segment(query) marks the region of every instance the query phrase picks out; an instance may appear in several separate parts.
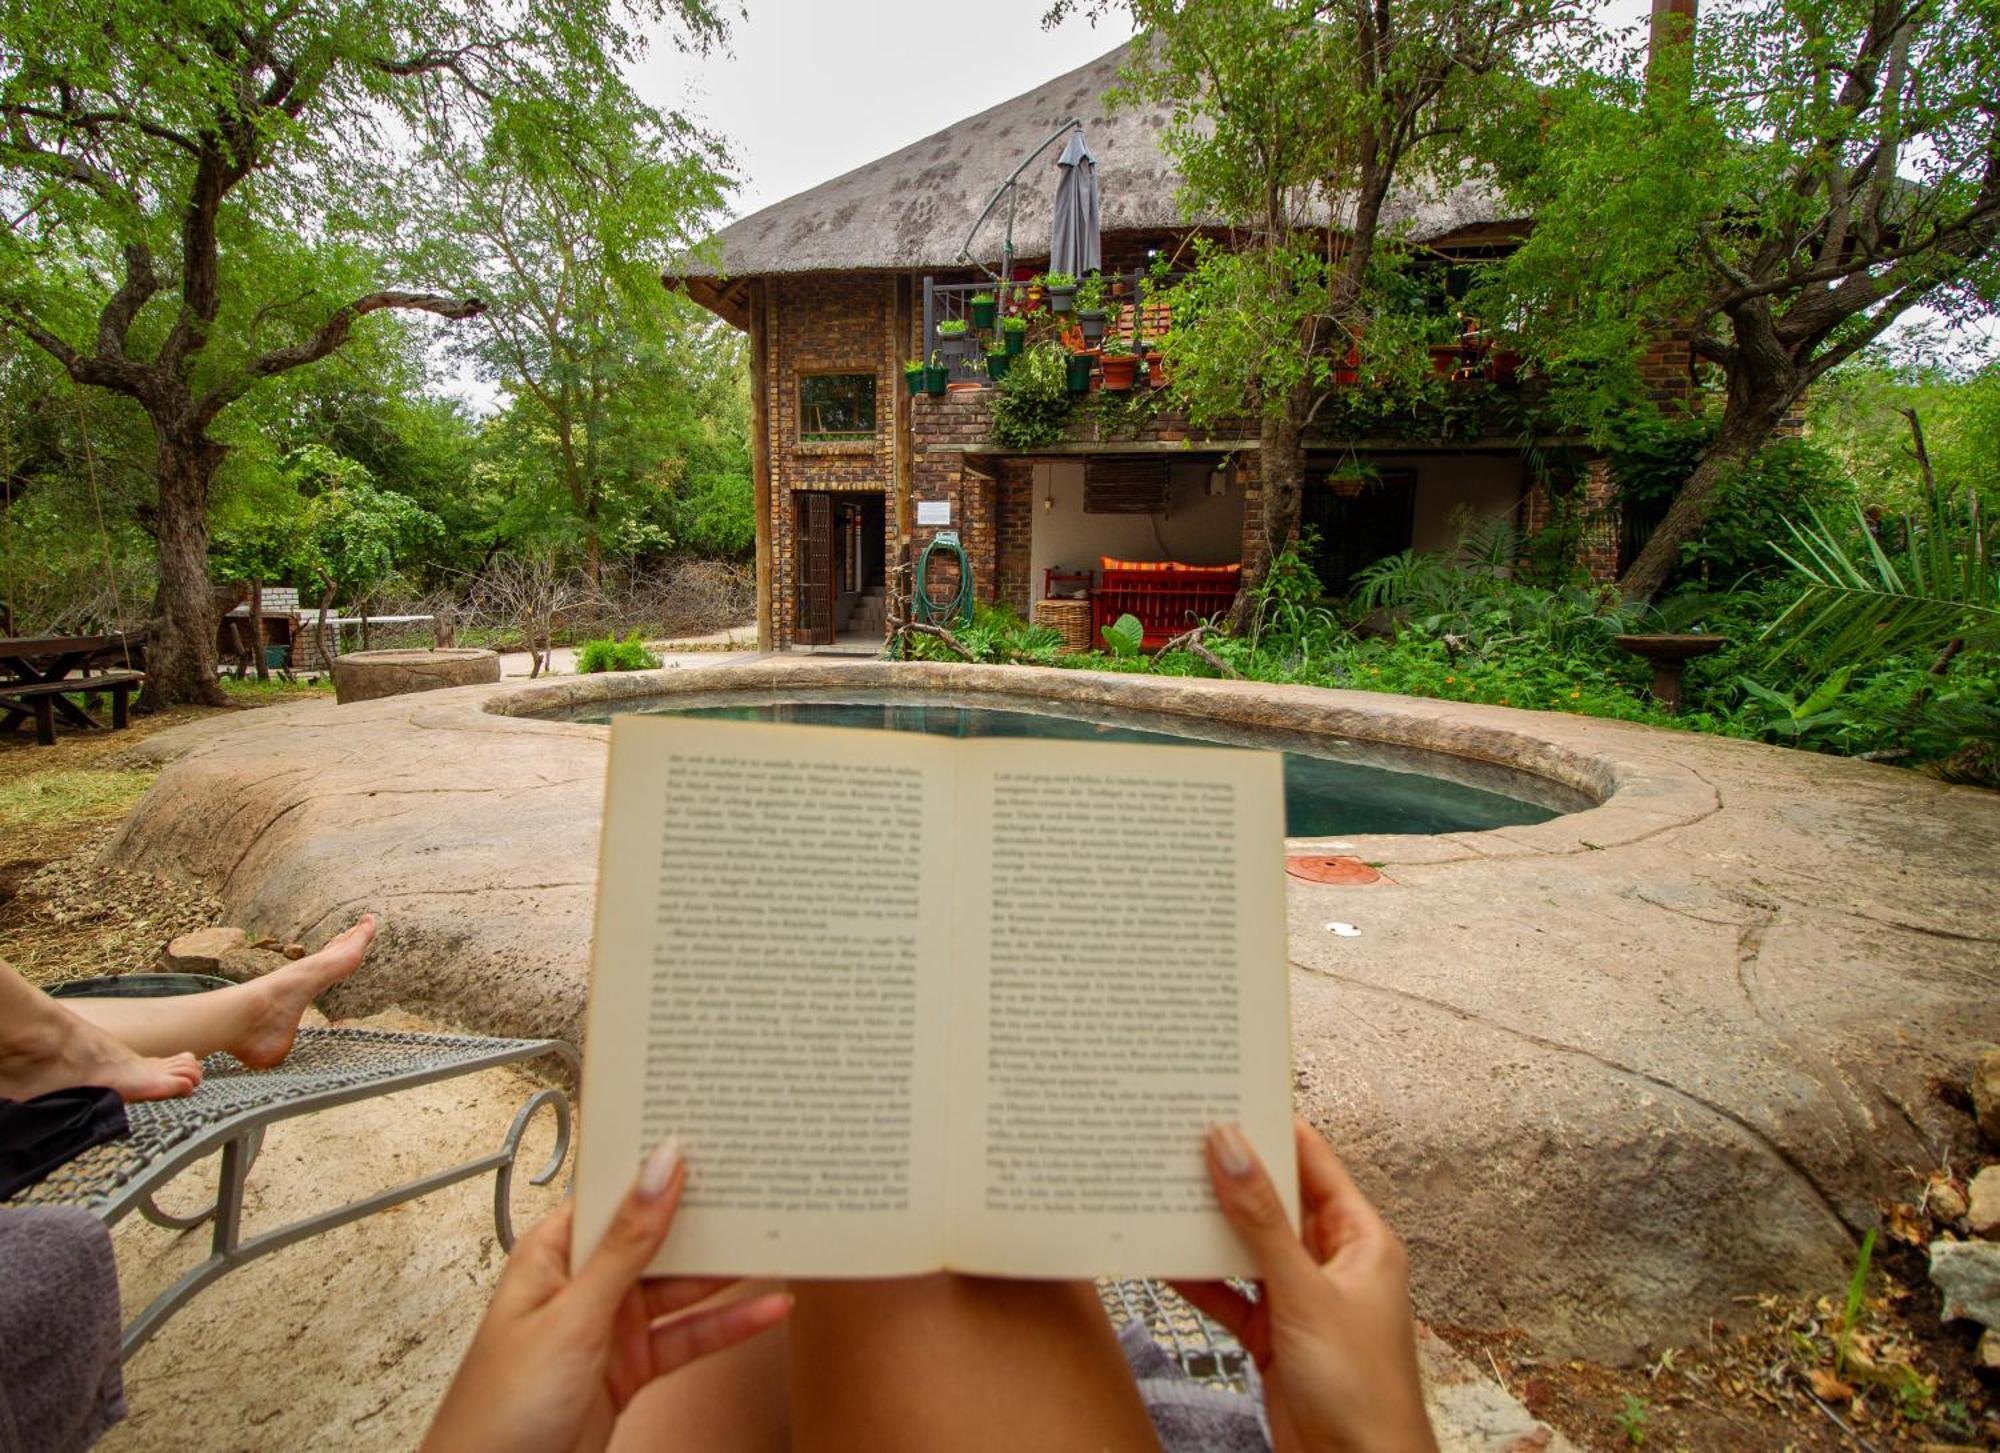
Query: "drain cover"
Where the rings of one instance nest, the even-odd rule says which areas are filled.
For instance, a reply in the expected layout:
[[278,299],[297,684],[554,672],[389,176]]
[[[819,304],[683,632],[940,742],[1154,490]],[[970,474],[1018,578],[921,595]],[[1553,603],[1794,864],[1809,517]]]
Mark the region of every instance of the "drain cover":
[[1290,876],[1307,882],[1338,885],[1364,885],[1383,881],[1383,875],[1358,858],[1350,856],[1293,855],[1287,857],[1287,871]]

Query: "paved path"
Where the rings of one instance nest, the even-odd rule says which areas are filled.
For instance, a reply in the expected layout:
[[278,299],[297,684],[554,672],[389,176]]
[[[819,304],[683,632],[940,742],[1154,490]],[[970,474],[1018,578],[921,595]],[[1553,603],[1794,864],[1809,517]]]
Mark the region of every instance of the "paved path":
[[1382,884],[1289,887],[1295,1085],[1300,1106],[1341,1146],[1412,1244],[1421,1310],[1443,1323],[1526,1327],[1550,1347],[1619,1358],[1682,1340],[1759,1290],[1837,1291],[1878,1202],[1909,1191],[1911,1171],[1963,1161],[1969,1120],[1937,1101],[1934,1080],[1962,1079],[1979,1045],[2000,1039],[2000,796],[1869,764],[1621,723],[1361,693],[1040,670],[737,658],[729,668],[480,687],[343,707],[316,702],[208,722],[150,737],[142,750],[178,755],[112,848],[116,861],[203,880],[251,931],[316,942],[366,908],[385,915],[382,951],[335,999],[343,1013],[391,1004],[500,1033],[580,1031],[606,746],[603,728],[491,713],[503,701],[586,701],[615,692],[890,684],[980,700],[1012,689],[1098,715],[1122,706],[1398,743],[1530,768],[1591,792],[1603,805],[1530,827],[1438,836],[1354,838],[1346,849],[1384,868]]

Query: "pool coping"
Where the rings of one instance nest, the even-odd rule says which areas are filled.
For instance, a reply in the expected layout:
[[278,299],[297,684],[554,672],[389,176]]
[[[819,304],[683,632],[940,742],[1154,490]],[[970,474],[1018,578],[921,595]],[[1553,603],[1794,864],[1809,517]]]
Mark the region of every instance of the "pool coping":
[[1378,864],[1426,864],[1458,860],[1578,853],[1619,846],[1698,821],[1719,809],[1720,795],[1701,774],[1663,754],[1674,735],[1651,728],[1578,716],[1331,688],[1028,667],[847,659],[762,657],[735,662],[723,671],[673,669],[570,677],[487,689],[478,700],[452,703],[527,728],[603,734],[606,727],[543,718],[541,712],[637,698],[770,691],[896,690],[1138,711],[1258,728],[1333,736],[1491,763],[1547,780],[1583,794],[1595,804],[1536,824],[1445,834],[1357,834],[1344,838],[1288,838],[1289,852],[1344,852]]

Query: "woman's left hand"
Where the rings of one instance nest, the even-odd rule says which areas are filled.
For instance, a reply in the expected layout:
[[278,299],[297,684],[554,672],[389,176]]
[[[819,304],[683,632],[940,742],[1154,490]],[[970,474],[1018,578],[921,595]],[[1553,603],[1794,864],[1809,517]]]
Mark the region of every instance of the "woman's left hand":
[[734,1283],[730,1278],[644,1279],[644,1272],[668,1233],[685,1181],[685,1170],[670,1144],[651,1155],[596,1250],[574,1277],[569,1271],[573,1210],[567,1201],[518,1242],[500,1279],[494,1298],[422,1445],[423,1453],[561,1453],[605,1448],[618,1415],[644,1386],[678,1367],[746,1340],[782,1321],[791,1306],[786,1294],[762,1295],[677,1317],[673,1316]]

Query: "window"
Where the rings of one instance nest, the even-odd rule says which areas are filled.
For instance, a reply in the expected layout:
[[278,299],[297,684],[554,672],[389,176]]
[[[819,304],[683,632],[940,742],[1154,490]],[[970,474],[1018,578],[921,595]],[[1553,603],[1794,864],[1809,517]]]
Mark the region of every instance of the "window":
[[823,442],[872,439],[875,432],[875,376],[869,373],[808,375],[800,379],[799,431],[803,442]]

